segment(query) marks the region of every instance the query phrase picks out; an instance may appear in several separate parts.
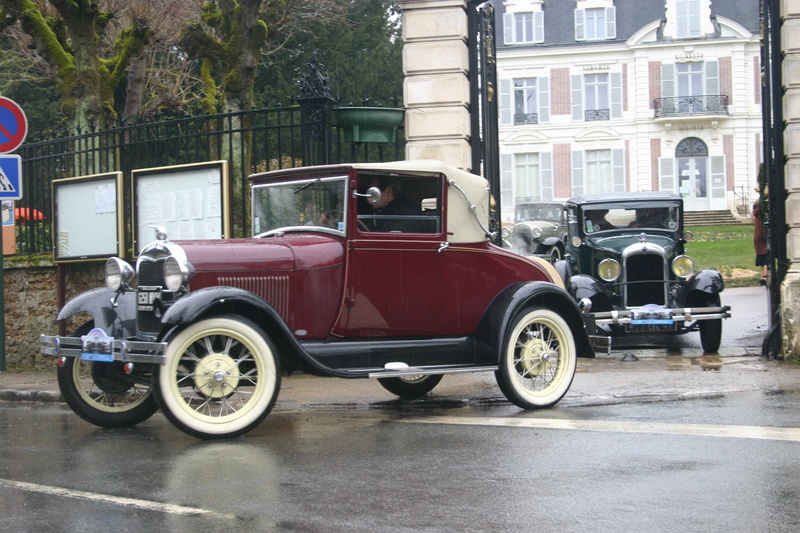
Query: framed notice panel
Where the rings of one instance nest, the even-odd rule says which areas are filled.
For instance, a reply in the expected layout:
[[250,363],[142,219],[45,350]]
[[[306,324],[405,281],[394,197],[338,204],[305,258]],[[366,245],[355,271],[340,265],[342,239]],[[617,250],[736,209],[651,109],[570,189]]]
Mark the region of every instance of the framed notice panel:
[[165,228],[169,240],[201,240],[225,238],[230,236],[230,214],[229,165],[227,161],[212,161],[214,162],[132,170],[134,247],[136,255],[149,243],[156,239],[153,225]]
[[57,180],[53,180],[54,228],[54,258],[55,262],[98,260],[102,260],[112,256],[123,256],[125,249],[123,207],[123,184],[121,171],[92,175]]

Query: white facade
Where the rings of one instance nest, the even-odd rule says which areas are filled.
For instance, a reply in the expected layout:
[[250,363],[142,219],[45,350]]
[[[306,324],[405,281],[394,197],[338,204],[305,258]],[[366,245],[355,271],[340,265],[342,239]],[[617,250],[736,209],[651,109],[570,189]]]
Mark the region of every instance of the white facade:
[[683,195],[687,210],[729,210],[743,216],[751,202],[762,154],[760,43],[751,12],[739,22],[715,13],[715,3],[731,2],[752,7],[757,22],[759,0],[505,0],[498,8],[497,24],[501,170],[503,220],[512,220],[515,202],[525,200],[564,200],[574,195],[605,192],[666,190]]

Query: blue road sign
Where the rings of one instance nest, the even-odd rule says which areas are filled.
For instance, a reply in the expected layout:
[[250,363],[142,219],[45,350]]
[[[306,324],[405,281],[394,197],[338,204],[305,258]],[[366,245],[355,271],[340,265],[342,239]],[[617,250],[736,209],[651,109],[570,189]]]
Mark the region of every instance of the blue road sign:
[[0,200],[18,200],[22,198],[21,161],[20,155],[0,155]]

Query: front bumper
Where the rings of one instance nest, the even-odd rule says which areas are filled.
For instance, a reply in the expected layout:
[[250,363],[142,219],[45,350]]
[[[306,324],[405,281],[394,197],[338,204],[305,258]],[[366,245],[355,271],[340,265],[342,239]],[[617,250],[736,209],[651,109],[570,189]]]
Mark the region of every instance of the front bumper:
[[[167,343],[137,341],[133,340],[114,339],[112,345],[112,352],[110,356],[115,361],[138,363],[164,364]],[[83,352],[83,343],[80,337],[52,336],[40,335],[40,353],[43,355],[59,357],[81,357]]]
[[[703,320],[722,319],[730,317],[730,306],[722,306],[718,307],[682,308],[672,308],[672,320],[677,323],[685,323]],[[591,313],[588,316],[595,325],[623,325],[630,324],[634,317],[634,310],[615,310],[615,311]]]

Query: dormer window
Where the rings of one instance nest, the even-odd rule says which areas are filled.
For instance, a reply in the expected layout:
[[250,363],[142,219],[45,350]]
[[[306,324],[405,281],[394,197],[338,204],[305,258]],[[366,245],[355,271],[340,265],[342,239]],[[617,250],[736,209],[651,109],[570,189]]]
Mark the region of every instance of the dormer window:
[[575,17],[575,37],[576,41],[591,41],[612,39],[616,37],[616,20],[615,7],[611,6],[597,6],[597,2],[590,4],[587,2],[577,4],[580,6],[587,6],[576,9],[574,13]]
[[544,42],[544,15],[541,0],[519,0],[515,2],[506,2],[503,20],[504,44],[531,44]]
[[696,38],[701,37],[701,11],[700,0],[675,0],[675,35],[677,39],[688,38]]

